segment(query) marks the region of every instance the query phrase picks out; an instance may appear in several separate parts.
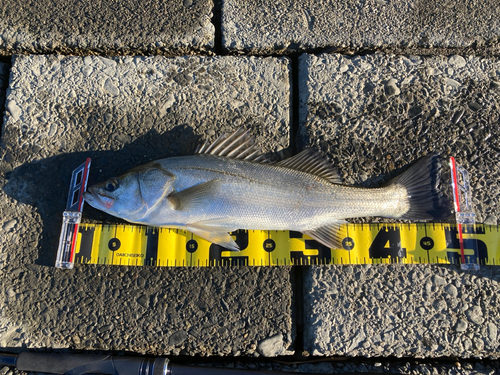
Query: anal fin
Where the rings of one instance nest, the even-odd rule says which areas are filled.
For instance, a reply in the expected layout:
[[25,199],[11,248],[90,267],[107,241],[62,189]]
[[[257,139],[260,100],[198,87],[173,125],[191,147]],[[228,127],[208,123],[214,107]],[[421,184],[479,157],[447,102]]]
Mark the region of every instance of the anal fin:
[[303,232],[305,234],[309,236],[320,243],[330,248],[338,249],[342,249],[342,240],[344,236],[341,230],[341,224],[347,224],[347,221],[341,220],[337,220],[327,225]]
[[186,225],[186,229],[196,235],[208,241],[221,246],[229,250],[234,251],[240,251],[239,247],[234,240],[233,240],[228,232],[234,231],[233,229],[223,228],[208,225],[204,225],[203,222]]

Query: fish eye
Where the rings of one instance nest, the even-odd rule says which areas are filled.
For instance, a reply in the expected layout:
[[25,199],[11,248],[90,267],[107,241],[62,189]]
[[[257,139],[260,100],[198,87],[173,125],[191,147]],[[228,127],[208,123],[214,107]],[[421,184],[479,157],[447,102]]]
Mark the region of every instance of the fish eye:
[[112,192],[116,190],[119,186],[119,183],[117,179],[113,178],[113,179],[108,180],[105,185],[105,190],[109,191],[107,192]]

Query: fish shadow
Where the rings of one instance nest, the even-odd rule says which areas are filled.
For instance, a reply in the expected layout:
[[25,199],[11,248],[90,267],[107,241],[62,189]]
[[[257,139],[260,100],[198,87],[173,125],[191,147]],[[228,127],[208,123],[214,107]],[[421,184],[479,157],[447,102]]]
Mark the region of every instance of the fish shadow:
[[[62,220],[62,215],[65,208],[70,185],[72,171],[84,162],[88,158],[92,159],[88,183],[89,187],[110,177],[120,175],[134,167],[141,165],[150,161],[167,157],[193,154],[196,147],[200,142],[200,136],[194,134],[191,127],[180,125],[161,133],[154,129],[117,150],[103,150],[66,153],[33,162],[26,163],[6,173],[2,189],[4,193],[19,202],[34,207],[40,216],[42,223],[42,232],[39,236],[38,249],[38,257],[33,263],[40,265],[54,267]],[[83,212],[82,222],[124,223],[124,221],[106,214],[85,204]]]

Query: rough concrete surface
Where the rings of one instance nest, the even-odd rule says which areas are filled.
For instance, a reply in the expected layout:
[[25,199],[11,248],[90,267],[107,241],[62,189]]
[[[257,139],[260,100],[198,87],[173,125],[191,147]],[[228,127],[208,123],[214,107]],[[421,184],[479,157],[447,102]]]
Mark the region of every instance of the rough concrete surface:
[[214,46],[215,29],[211,21],[213,2],[209,0],[160,1],[108,0],[98,2],[71,0],[48,0],[38,1],[4,0],[0,9],[0,54],[39,53],[51,53],[56,52],[85,54],[89,53],[126,54],[136,53],[143,54],[181,54],[211,50]]
[[[203,137],[214,139],[219,133],[240,127],[251,128],[265,151],[277,152],[289,146],[289,63],[287,58],[181,57],[172,59],[160,57],[122,57],[118,58],[43,56],[17,56],[13,62],[11,83],[7,93],[6,117],[2,136],[0,170],[0,277],[1,283],[0,348],[65,348],[123,350],[150,354],[257,355],[257,346],[266,339],[280,335],[283,353],[289,348],[292,340],[290,268],[178,269],[146,267],[140,268],[77,265],[72,271],[54,269],[55,254],[71,171],[88,157],[92,157],[91,184],[157,158],[192,153]],[[83,221],[114,222],[112,218],[86,206]]]
[[[299,93],[300,97],[299,141],[303,146],[316,145],[329,155],[338,168],[346,183],[374,186],[386,181],[403,167],[420,157],[432,151],[438,152],[445,157],[452,156],[469,171],[477,222],[496,225],[500,214],[500,173],[498,161],[500,156],[500,129],[498,125],[500,114],[500,60],[455,55],[450,57],[409,57],[379,54],[350,57],[336,54],[304,55],[300,57]],[[445,169],[443,179],[448,178],[449,169]]]
[[[497,225],[500,199],[499,174],[500,132],[498,125],[500,110],[500,64],[498,60],[462,56],[440,57],[395,56],[378,54],[352,57],[325,54],[320,56],[302,55],[299,64],[300,120],[299,141],[303,147],[315,145],[328,154],[338,168],[346,183],[367,186],[378,186],[411,162],[431,151],[436,151],[445,156],[454,156],[471,174],[473,201],[478,221]],[[496,267],[486,267],[478,274],[463,273],[453,266],[392,266],[311,267],[304,293],[305,334],[308,350],[318,355],[404,356],[435,357],[444,356],[497,358],[500,352],[497,337],[499,308],[497,298],[499,291],[499,275]],[[443,181],[450,171],[445,169]],[[369,218],[365,221],[375,221],[380,219]],[[451,189],[442,183],[442,189]]]
[[255,53],[276,53],[323,49],[327,48],[350,50],[397,47],[407,49],[416,47],[427,48],[462,48],[473,46],[476,53],[489,45],[498,52],[498,40],[500,36],[500,9],[496,0],[479,1],[463,0],[448,0],[437,2],[430,0],[391,1],[381,0],[353,1],[348,0],[334,1],[298,1],[290,0],[270,1],[258,0],[250,3],[238,0],[224,0],[222,6],[222,43],[224,48],[233,51],[251,51]]
[[481,271],[473,273],[460,271],[457,267],[446,266],[386,265],[310,267],[305,288],[305,313],[307,329],[305,335],[306,350],[318,355],[381,356],[406,356],[421,357],[498,358],[500,354],[499,321],[500,270],[496,267],[484,267]]

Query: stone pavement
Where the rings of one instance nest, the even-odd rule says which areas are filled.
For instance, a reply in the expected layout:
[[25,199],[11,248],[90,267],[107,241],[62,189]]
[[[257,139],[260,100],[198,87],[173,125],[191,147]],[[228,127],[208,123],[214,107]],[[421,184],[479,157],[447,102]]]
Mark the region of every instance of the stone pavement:
[[377,0],[355,1],[346,0],[326,1],[305,1],[283,0],[273,1],[257,0],[250,3],[239,0],[222,1],[222,45],[229,51],[242,51],[260,54],[289,53],[300,51],[319,51],[323,50],[348,52],[381,49],[403,53],[422,51],[436,53],[436,51],[465,50],[476,54],[479,50],[490,53],[499,53],[498,38],[500,34],[500,9],[496,0],[476,1],[464,0],[435,2],[431,0]]
[[178,55],[198,51],[211,51],[214,46],[214,27],[211,21],[213,1],[207,0],[162,1],[106,0],[97,2],[73,0],[45,0],[28,3],[24,1],[10,0],[2,3],[0,22],[0,54],[9,55],[23,53],[108,54],[166,54]]
[[[231,270],[150,268],[78,267],[71,271],[53,270],[61,215],[72,169],[88,157],[93,159],[90,183],[99,181],[103,175],[119,175],[130,168],[158,158],[193,153],[200,139],[239,126],[251,126],[266,151],[279,151],[289,145],[289,63],[287,58],[189,57],[98,57],[34,56],[17,56],[13,61],[5,124],[2,136],[2,186],[0,214],[3,220],[3,232],[1,237],[2,261],[3,296],[7,302],[2,311],[1,347],[71,347],[83,349],[131,350],[135,352],[157,354],[252,355],[263,340],[279,335],[281,352],[291,345],[292,338],[290,269],[236,268]],[[85,220],[109,221],[101,212],[86,207]]]
[[[333,159],[347,183],[369,186],[385,183],[394,173],[388,173],[432,151],[448,156],[455,156],[471,174],[471,182],[478,221],[496,225],[498,221],[500,197],[499,181],[500,109],[500,62],[499,58],[463,57],[458,55],[425,57],[378,54],[351,56],[332,54],[313,55],[303,54],[299,58],[300,119],[298,137],[301,147],[317,146]],[[459,271],[454,267],[430,266],[354,267],[311,267],[308,274],[304,308],[307,349],[315,354],[378,356],[384,355],[428,357],[433,356],[472,357],[487,352],[494,357],[498,356],[497,324],[499,311],[497,296],[500,273],[497,267],[486,267],[473,276]],[[385,172],[385,179],[377,178]]]
[[[1,281],[0,348],[39,348],[132,351],[154,355],[288,356],[304,352],[319,356],[386,356],[499,358],[500,348],[498,337],[500,274],[496,267],[483,267],[479,273],[466,273],[453,266],[315,266],[300,270],[288,268],[181,269],[81,266],[70,272],[52,268],[70,171],[87,157],[94,159],[90,179],[94,182],[157,158],[191,153],[200,141],[241,126],[251,129],[266,152],[282,157],[312,145],[319,147],[339,169],[345,182],[377,187],[397,171],[431,150],[456,157],[470,172],[478,221],[496,225],[499,217],[500,96],[499,11],[493,2],[475,3],[463,0],[447,3],[368,1],[355,6],[346,1],[323,6],[307,2],[254,3],[248,7],[237,1],[210,2],[185,0],[181,2],[105,2],[102,10],[73,3],[73,13],[61,10],[68,1],[44,8],[28,7],[16,1],[6,2],[0,24],[0,54],[24,54],[0,65],[0,87],[9,69],[0,153],[0,277]],[[83,219],[112,222],[116,220],[86,206]],[[373,53],[351,54],[361,50],[381,50]],[[220,50],[237,56],[215,55]],[[320,53],[329,50],[350,54]],[[168,56],[135,56],[140,53]],[[84,56],[64,56],[60,52]]]
[[428,57],[373,54],[362,56],[346,56],[335,54],[314,55],[304,54],[299,57],[299,82],[300,102],[299,139],[302,148],[315,145],[331,156],[346,182],[352,184],[375,183],[373,177],[407,165],[409,161],[434,151],[444,156],[455,156],[471,175],[471,184],[474,191],[475,209],[478,221],[496,225],[499,216],[500,194],[498,183],[500,176],[498,165],[500,130],[499,126],[500,112],[500,59],[457,55]]

